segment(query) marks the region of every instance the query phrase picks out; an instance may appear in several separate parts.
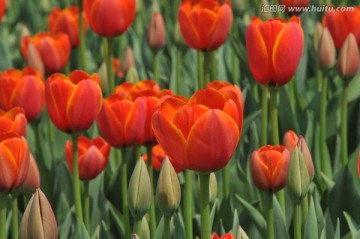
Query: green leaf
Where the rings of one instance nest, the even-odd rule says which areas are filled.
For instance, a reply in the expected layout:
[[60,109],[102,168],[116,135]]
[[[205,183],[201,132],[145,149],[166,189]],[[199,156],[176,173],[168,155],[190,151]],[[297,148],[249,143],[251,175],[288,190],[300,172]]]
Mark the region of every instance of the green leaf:
[[337,218],[336,227],[334,235],[334,239],[340,239],[340,222],[339,218]]
[[157,226],[154,236],[154,238],[152,239],[162,239],[164,231],[164,217],[162,217],[158,225]]
[[356,224],[356,223],[353,219],[348,213],[344,211],[343,213],[348,225],[352,236],[354,236],[357,232],[359,228]]
[[233,235],[237,235],[237,233],[239,226],[239,218],[237,209],[235,207],[233,214],[233,223],[232,230],[231,230]]
[[186,239],[185,227],[184,224],[183,219],[181,215],[181,213],[176,213],[173,218],[174,222],[174,239]]
[[249,213],[253,220],[255,225],[262,234],[265,234],[266,232],[266,221],[262,214],[255,208],[250,204],[239,196],[237,195],[235,195],[236,199],[238,199],[240,203],[244,206],[245,210]]
[[110,201],[107,201],[108,209],[109,207],[110,216],[114,221],[114,223],[119,234],[120,236],[121,234],[121,238],[123,238],[125,233],[124,224],[124,218],[122,214],[118,211]]
[[319,234],[318,233],[318,223],[317,219],[316,214],[313,197],[311,195],[310,198],[310,203],[307,217],[305,223],[304,231],[304,235],[303,239],[317,239]]
[[282,210],[278,201],[276,197],[274,195],[274,214],[275,238],[288,239],[289,239],[289,237],[286,226],[285,221]]
[[79,222],[76,218],[75,231],[73,234],[71,238],[76,239],[80,239],[78,238],[85,239],[90,239],[90,237],[86,229],[84,224]]

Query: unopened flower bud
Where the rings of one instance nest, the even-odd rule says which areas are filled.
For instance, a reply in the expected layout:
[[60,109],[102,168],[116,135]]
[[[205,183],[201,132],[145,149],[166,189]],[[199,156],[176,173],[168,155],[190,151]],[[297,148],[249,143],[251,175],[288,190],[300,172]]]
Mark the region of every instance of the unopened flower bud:
[[321,39],[323,33],[323,29],[324,29],[322,24],[319,22],[317,22],[315,26],[315,29],[313,37],[313,41],[315,52],[317,53],[319,52],[319,48]]
[[156,192],[156,196],[159,207],[161,211],[165,217],[171,217],[174,212],[176,211],[179,206],[181,199],[181,193],[180,184],[176,173],[169,159],[167,157],[163,162],[158,181]]
[[242,228],[243,227],[239,226],[237,234],[236,239],[249,239],[249,238],[245,232]]
[[217,181],[216,176],[214,172],[212,172],[211,174],[210,172],[209,187],[209,198],[210,202],[212,202],[213,203],[217,197],[218,190],[217,185]]
[[291,156],[292,151],[296,146],[298,142],[299,138],[295,132],[291,130],[289,130],[285,133],[282,144],[286,147],[290,154]]
[[158,50],[164,47],[166,43],[165,30],[166,32],[165,27],[164,20],[162,16],[159,12],[154,12],[151,19],[149,27],[148,32],[147,38],[149,46],[154,50]]
[[260,18],[265,21],[273,18],[273,16],[272,11],[269,11],[268,8],[271,7],[271,6],[268,1],[269,0],[261,0],[261,7],[259,15]]
[[126,75],[126,82],[130,82],[135,84],[139,82],[140,79],[139,78],[137,70],[136,71],[135,67],[130,67],[127,72]]
[[141,227],[140,231],[139,231],[137,236],[139,237],[137,238],[144,239],[150,239],[150,231],[147,219],[146,220],[146,216],[145,215],[142,219],[141,223]]
[[336,51],[334,43],[331,35],[328,29],[329,28],[324,28],[322,34],[320,41],[318,55],[318,61],[320,65],[326,68],[330,68],[334,66],[336,61]]
[[150,208],[151,200],[151,184],[149,174],[144,160],[140,159],[137,162],[129,182],[128,193],[129,208],[132,214],[136,218],[142,218]]
[[345,40],[340,50],[338,61],[338,67],[337,67],[339,74],[343,77],[349,78],[353,77],[357,73],[359,66],[359,50],[355,36],[351,33],[350,33]]
[[37,189],[35,193],[30,200],[28,204],[24,213],[20,227],[20,239],[58,239],[58,230],[56,220],[52,209],[50,204],[45,196],[40,189]]
[[126,73],[131,67],[135,67],[135,61],[133,49],[130,47],[126,47],[125,52],[122,57],[122,60],[121,58],[123,72],[126,74]]
[[291,156],[290,163],[287,176],[287,180],[286,184],[287,186],[288,192],[294,203],[300,203],[302,199],[307,193],[309,189],[311,180],[307,166],[305,160],[305,156],[300,150],[298,146],[293,150]]
[[300,136],[299,139],[298,144],[297,144],[301,153],[304,155],[306,165],[309,173],[310,179],[311,180],[313,179],[314,175],[314,167],[312,157],[309,149],[305,140],[303,136]]

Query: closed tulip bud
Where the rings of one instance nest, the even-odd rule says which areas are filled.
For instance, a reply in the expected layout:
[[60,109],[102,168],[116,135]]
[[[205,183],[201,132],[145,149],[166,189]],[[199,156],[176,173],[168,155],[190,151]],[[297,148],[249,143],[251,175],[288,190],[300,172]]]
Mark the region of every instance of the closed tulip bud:
[[174,212],[176,211],[179,206],[181,198],[181,193],[180,184],[176,173],[169,159],[167,157],[163,162],[159,177],[157,186],[156,191],[156,196],[159,207],[161,211],[165,217],[171,217]]
[[312,180],[314,176],[314,167],[312,157],[309,149],[305,140],[301,135],[297,144],[297,147],[298,145],[300,151],[304,156],[305,161],[308,171],[310,178],[310,180]]
[[125,74],[131,67],[136,67],[135,62],[134,52],[133,51],[131,47],[126,47],[124,55],[123,55],[121,60],[122,64],[122,69]]
[[45,196],[40,189],[37,189],[35,193],[30,200],[28,204],[24,213],[20,227],[20,239],[58,239],[58,230],[56,220],[52,209],[50,204]]
[[230,233],[225,234],[220,237],[217,233],[213,233],[210,239],[235,239],[235,237]]
[[316,22],[315,29],[313,36],[313,42],[314,46],[313,44],[316,53],[320,52],[319,51],[319,48],[324,28],[322,24],[318,22]]
[[156,12],[155,11],[152,16],[148,30],[148,33],[147,38],[149,46],[154,50],[158,50],[164,47],[165,47],[166,41],[166,31],[163,17],[160,13]]
[[259,13],[259,17],[263,20],[265,21],[273,18],[273,14],[272,11],[268,11],[267,8],[269,7],[269,3],[268,0],[261,0],[261,9]]
[[236,239],[249,239],[249,238],[245,232],[242,228],[242,227],[239,226],[237,234]]
[[127,72],[126,77],[126,82],[130,82],[135,84],[139,82],[139,76],[137,71],[135,67],[130,67]]
[[336,51],[334,43],[328,28],[324,28],[321,38],[319,46],[318,57],[318,61],[320,65],[326,68],[330,68],[334,66],[336,61]]
[[290,130],[285,133],[282,144],[286,147],[289,152],[290,156],[293,150],[296,146],[298,142],[299,138],[297,134],[294,131]]
[[134,234],[135,235],[137,239],[150,239],[150,231],[148,222],[146,216],[144,216],[141,221],[141,228],[139,232],[138,231],[138,235]]
[[140,239],[140,238],[137,234],[133,234],[131,238],[132,239]]
[[28,173],[24,182],[21,187],[22,189],[27,190],[34,190],[40,187],[40,175],[38,167],[35,159],[33,155],[30,152],[29,161],[29,168]]
[[359,58],[359,49],[355,38],[353,34],[351,32],[346,39],[340,50],[338,61],[338,67],[337,67],[339,74],[343,77],[350,78],[356,75],[356,74],[358,70],[360,61]]
[[209,198],[210,202],[212,202],[213,203],[217,197],[218,189],[217,185],[217,181],[216,176],[214,172],[213,171],[210,175],[209,184]]
[[232,7],[234,11],[239,12],[243,10],[244,10],[244,0],[233,0],[233,2]]
[[297,146],[291,154],[291,158],[287,176],[287,190],[294,203],[300,203],[302,199],[307,193],[309,189],[311,181],[308,169],[305,160],[305,156]]
[[151,183],[148,171],[144,160],[138,160],[135,167],[129,182],[128,190],[128,194],[129,208],[132,214],[136,218],[142,218],[146,214],[150,207],[151,199],[152,195],[151,190]]
[[184,46],[185,45],[185,41],[180,30],[180,26],[178,21],[177,21],[175,26],[174,37],[175,43],[181,46]]

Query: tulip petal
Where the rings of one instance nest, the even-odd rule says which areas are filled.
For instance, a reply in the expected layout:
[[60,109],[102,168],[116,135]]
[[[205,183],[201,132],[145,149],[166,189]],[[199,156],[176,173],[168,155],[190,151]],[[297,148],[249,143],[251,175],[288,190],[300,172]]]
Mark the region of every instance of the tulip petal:
[[146,104],[143,98],[137,98],[134,103],[133,107],[131,109],[127,114],[127,116],[124,128],[125,130],[124,132],[126,141],[129,145],[134,144],[138,144],[142,142],[144,137],[145,132],[144,131],[145,127],[146,113]]
[[189,100],[189,104],[201,104],[211,109],[223,109],[226,99],[222,94],[215,90],[211,89],[207,89],[203,90],[197,90]]
[[190,47],[198,50],[202,50],[201,47],[202,47],[200,41],[201,43],[200,37],[197,31],[187,15],[186,9],[184,7],[180,7],[179,9],[178,16],[178,20],[180,24],[179,24],[181,32],[186,42]]
[[96,146],[92,145],[87,150],[85,154],[84,153],[80,159],[79,157],[79,170],[80,178],[84,180],[89,180],[94,178],[100,174],[103,170],[106,165],[107,160],[104,157],[100,151]]
[[230,6],[227,4],[223,4],[220,8],[217,15],[216,20],[214,24],[208,34],[206,40],[207,40],[207,44],[206,45],[208,50],[212,50],[217,48],[223,44],[223,43],[226,39],[230,30],[232,24],[233,18],[232,12]]
[[3,192],[9,191],[12,188],[16,181],[18,170],[18,166],[16,161],[10,150],[6,147],[4,147],[1,143],[0,146],[0,191]]
[[198,171],[215,171],[224,167],[230,159],[239,141],[239,133],[237,123],[228,115],[220,110],[214,109],[207,112],[200,116],[190,131],[186,145],[186,157],[185,168]]

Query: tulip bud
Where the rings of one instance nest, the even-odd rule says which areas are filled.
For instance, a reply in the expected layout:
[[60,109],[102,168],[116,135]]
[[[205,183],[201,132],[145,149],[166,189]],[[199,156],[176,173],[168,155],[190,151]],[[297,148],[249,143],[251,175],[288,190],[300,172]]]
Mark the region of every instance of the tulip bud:
[[45,72],[45,67],[39,52],[35,46],[30,41],[28,44],[28,55],[27,62],[29,66],[34,68],[41,73],[42,76],[44,76]]
[[156,191],[156,196],[158,203],[159,207],[161,211],[165,217],[171,217],[174,212],[176,211],[179,206],[181,198],[181,193],[180,184],[176,173],[169,159],[166,157],[162,164],[162,168],[159,176],[158,183]]
[[323,33],[323,29],[324,29],[322,24],[318,22],[316,24],[314,33],[313,38],[314,48],[316,53],[318,53],[322,35]]
[[133,234],[131,238],[132,239],[140,239],[140,238],[137,234]]
[[302,135],[301,137],[300,135],[299,139],[298,144],[297,144],[301,153],[304,155],[305,162],[307,167],[310,178],[310,180],[312,180],[314,176],[314,167],[312,157],[306,142]]
[[146,220],[146,216],[145,215],[142,219],[141,224],[141,228],[139,232],[138,233],[139,235],[134,234],[138,237],[136,238],[143,239],[150,239],[150,231],[147,219]]
[[340,50],[338,61],[338,67],[337,67],[339,74],[343,77],[349,78],[353,77],[357,73],[359,66],[359,50],[355,36],[351,33],[350,33],[345,40]]
[[328,28],[324,28],[321,38],[319,46],[318,59],[319,64],[325,67],[326,68],[330,68],[334,66],[336,61],[336,51],[334,43]]
[[126,47],[124,55],[123,55],[121,60],[122,64],[123,72],[126,73],[131,67],[135,67],[135,61],[134,54],[132,48],[128,47]]
[[20,239],[58,239],[58,232],[56,220],[52,209],[50,204],[45,196],[40,189],[37,189],[35,193],[30,200],[27,206],[22,219],[20,227]]
[[144,160],[140,159],[136,164],[132,175],[129,182],[128,190],[128,194],[129,208],[131,212],[135,218],[142,218],[150,208],[151,198],[151,183],[148,171]]
[[21,187],[22,189],[29,190],[34,190],[40,187],[40,175],[38,167],[35,159],[33,155],[30,152],[29,163],[29,168],[28,173],[24,182]]
[[282,144],[286,147],[290,154],[291,154],[293,150],[296,146],[298,142],[299,138],[295,132],[291,130],[290,130],[286,132],[283,139],[283,143]]
[[180,26],[178,21],[177,21],[175,26],[174,37],[175,43],[179,45],[183,46],[185,45],[185,41],[180,30]]
[[244,8],[244,1],[242,0],[233,0],[233,4],[232,4],[234,11],[239,12],[243,10]]
[[216,176],[214,172],[212,172],[211,174],[210,172],[209,187],[209,196],[210,202],[212,202],[213,203],[217,197],[218,190],[217,189],[217,181]]
[[287,176],[287,183],[286,181],[288,192],[294,203],[300,203],[302,199],[307,193],[309,189],[311,180],[307,166],[305,160],[305,155],[301,151],[298,146],[292,151],[291,158]]
[[101,80],[100,82],[102,91],[105,92],[109,92],[109,82],[107,74],[106,63],[107,62],[103,61],[100,66],[97,72]]
[[270,10],[266,9],[270,7],[268,0],[261,0],[261,9],[259,15],[259,16],[263,21],[268,20],[273,18],[273,16],[272,11],[268,11]]
[[126,80],[124,81],[129,82],[130,82],[135,84],[139,82],[140,80],[138,74],[138,73],[135,67],[130,67],[127,72],[126,76]]
[[149,27],[148,32],[147,38],[149,46],[154,50],[158,50],[164,47],[166,43],[165,34],[165,26],[163,18],[161,14],[157,12],[154,12],[152,16]]
[[245,232],[242,228],[243,227],[239,226],[237,234],[236,239],[249,239],[249,238]]

